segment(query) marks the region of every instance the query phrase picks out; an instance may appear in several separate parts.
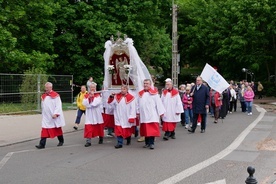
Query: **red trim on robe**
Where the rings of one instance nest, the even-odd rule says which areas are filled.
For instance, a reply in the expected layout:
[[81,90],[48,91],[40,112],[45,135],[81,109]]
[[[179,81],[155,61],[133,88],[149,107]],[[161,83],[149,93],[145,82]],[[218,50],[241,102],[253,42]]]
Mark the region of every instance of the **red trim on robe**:
[[107,104],[108,103],[109,104],[113,102],[114,98],[113,96],[113,98],[109,97],[108,100]]
[[41,133],[41,138],[56,138],[54,137],[59,136],[63,135],[63,132],[61,127],[57,128],[42,128]]
[[110,128],[114,128],[115,124],[114,115],[102,113],[104,123],[104,127]]
[[177,89],[173,88],[171,88],[173,89],[169,91],[168,89],[163,90],[163,94],[165,97],[167,93],[171,93],[171,97],[173,97],[179,94],[179,91]]
[[60,95],[56,92],[52,90],[48,93],[41,94],[43,95],[41,97],[42,101],[48,96],[52,97],[50,98],[55,98],[59,96]]
[[151,136],[158,137],[160,136],[160,130],[159,123],[153,122],[151,123],[141,123],[140,126],[140,135],[143,136],[147,137]]
[[129,118],[128,121],[130,123],[135,123],[135,118]]
[[100,96],[100,94],[99,93],[95,93],[94,96],[90,97],[90,94],[89,93],[87,94],[83,97],[89,100],[89,103],[93,102],[94,98],[96,98]]
[[84,138],[93,138],[98,136],[100,137],[104,137],[104,125],[102,124],[94,124],[96,125],[89,124],[85,124],[84,131]]
[[135,120],[136,122],[136,126],[139,126],[140,124],[140,120],[139,116],[136,116]]
[[[157,88],[152,89],[151,87],[147,92],[148,92],[152,95],[158,94],[158,92]],[[143,95],[146,91],[144,90],[140,90],[142,91],[139,91],[138,95],[139,93],[139,97],[142,97]]]
[[121,100],[122,99],[125,97],[125,101],[127,105],[128,104],[134,100],[134,96],[128,93],[126,95],[122,95],[121,93],[117,94],[115,96],[116,101],[119,103]]
[[162,129],[164,131],[174,131],[176,127],[176,124],[178,123],[174,122],[163,122]]
[[115,125],[115,127],[114,131],[116,136],[123,136],[121,137],[126,138],[131,137],[134,132],[135,128],[134,130],[134,127],[128,128],[123,128],[120,126]]

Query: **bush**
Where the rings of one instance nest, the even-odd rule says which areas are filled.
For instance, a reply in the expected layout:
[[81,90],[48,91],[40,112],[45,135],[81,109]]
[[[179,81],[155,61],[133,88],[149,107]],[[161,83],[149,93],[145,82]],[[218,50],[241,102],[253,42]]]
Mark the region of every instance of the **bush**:
[[271,82],[264,82],[262,83],[264,87],[263,94],[266,96],[272,96],[276,97],[276,87],[275,83]]
[[40,97],[41,93],[38,93],[38,84],[40,81],[40,91],[44,91],[44,84],[47,82],[48,78],[48,77],[42,69],[34,68],[31,69],[24,72],[24,74],[25,74],[23,78],[22,83],[20,87],[21,99],[21,103],[24,104],[36,104],[38,101]]

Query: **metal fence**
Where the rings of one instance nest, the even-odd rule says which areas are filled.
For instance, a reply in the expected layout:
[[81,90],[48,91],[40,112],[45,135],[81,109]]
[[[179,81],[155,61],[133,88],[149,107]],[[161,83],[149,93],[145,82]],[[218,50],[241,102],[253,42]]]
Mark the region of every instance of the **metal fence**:
[[33,74],[10,74],[0,73],[0,114],[24,113],[25,112],[35,111],[40,112],[41,110],[41,96],[44,91],[44,84],[48,81],[53,83],[53,89],[60,94],[61,99],[64,104],[68,103],[73,104],[73,92],[72,88],[73,80],[73,75],[55,75]]

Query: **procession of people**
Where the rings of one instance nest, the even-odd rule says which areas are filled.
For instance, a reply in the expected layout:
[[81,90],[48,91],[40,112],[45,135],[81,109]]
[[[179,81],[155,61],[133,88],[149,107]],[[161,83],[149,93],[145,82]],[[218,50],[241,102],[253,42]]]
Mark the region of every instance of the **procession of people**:
[[[73,128],[77,131],[79,126],[82,114],[85,114],[85,119],[84,132],[83,136],[86,140],[84,146],[88,147],[92,145],[92,138],[98,138],[98,144],[103,144],[104,130],[108,128],[108,134],[117,138],[117,144],[113,146],[117,149],[123,148],[125,138],[127,146],[131,144],[131,138],[134,133],[137,138],[138,130],[137,126],[139,126],[139,132],[140,136],[143,140],[137,142],[145,142],[144,148],[154,149],[156,137],[160,137],[161,133],[160,130],[164,131],[163,140],[166,141],[177,138],[175,132],[178,122],[187,129],[190,134],[194,133],[199,124],[201,127],[201,133],[205,133],[208,112],[214,119],[213,123],[217,124],[219,118],[224,119],[228,113],[236,112],[237,108],[237,101],[240,100],[241,112],[247,112],[248,115],[252,115],[252,106],[255,94],[250,83],[243,81],[238,85],[231,81],[229,87],[221,93],[209,87],[199,75],[195,83],[179,85],[179,89],[174,87],[171,78],[165,80],[165,87],[160,93],[149,78],[143,81],[143,89],[137,92],[137,96],[129,93],[129,86],[122,84],[119,93],[111,93],[108,99],[103,99],[101,92],[96,91],[97,84],[94,81],[89,84],[88,92],[85,85],[81,86],[81,90],[77,97],[77,111],[76,120]],[[42,116],[42,122],[41,139],[36,147],[37,149],[41,149],[45,148],[47,138],[52,138],[57,137],[59,142],[57,146],[63,146],[64,142],[62,127],[65,126],[65,120],[63,115],[61,98],[58,93],[53,90],[53,85],[50,81],[45,84],[45,93],[41,96]]]

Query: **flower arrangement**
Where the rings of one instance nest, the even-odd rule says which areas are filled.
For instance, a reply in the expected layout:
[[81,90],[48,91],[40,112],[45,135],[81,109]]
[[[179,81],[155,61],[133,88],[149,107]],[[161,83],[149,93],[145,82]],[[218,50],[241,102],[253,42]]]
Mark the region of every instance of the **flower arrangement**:
[[115,70],[114,65],[108,65],[107,71],[108,69],[109,73],[109,74],[113,74],[114,72],[114,68]]
[[132,66],[130,65],[124,65],[125,71],[128,75],[129,72],[132,68]]

